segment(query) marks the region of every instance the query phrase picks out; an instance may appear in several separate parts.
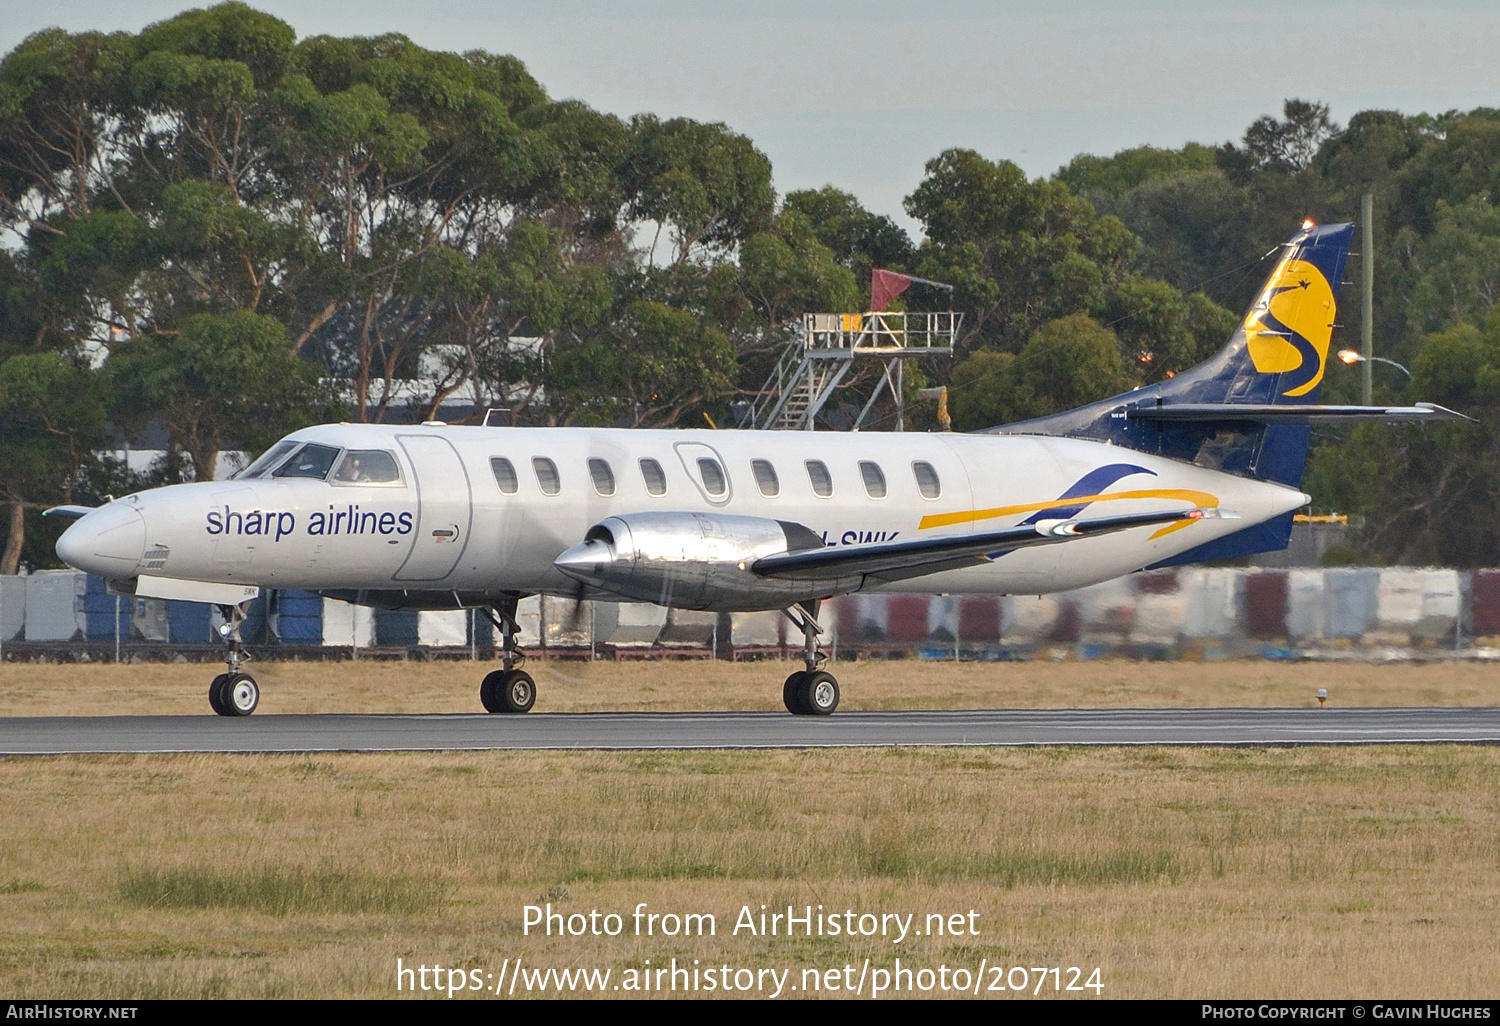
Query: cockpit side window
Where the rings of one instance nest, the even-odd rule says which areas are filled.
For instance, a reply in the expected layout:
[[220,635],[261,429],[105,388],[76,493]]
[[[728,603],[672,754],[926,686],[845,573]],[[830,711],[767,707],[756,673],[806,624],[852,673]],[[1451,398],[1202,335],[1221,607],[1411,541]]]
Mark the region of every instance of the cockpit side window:
[[260,476],[272,468],[291,452],[300,443],[284,440],[277,443],[265,452],[248,466],[232,475],[232,479],[253,479]]
[[393,454],[383,450],[348,450],[334,471],[332,482],[338,485],[401,485],[402,475],[398,464]]
[[277,478],[304,478],[325,479],[340,453],[339,448],[313,443],[307,443],[295,455],[274,472],[273,476]]

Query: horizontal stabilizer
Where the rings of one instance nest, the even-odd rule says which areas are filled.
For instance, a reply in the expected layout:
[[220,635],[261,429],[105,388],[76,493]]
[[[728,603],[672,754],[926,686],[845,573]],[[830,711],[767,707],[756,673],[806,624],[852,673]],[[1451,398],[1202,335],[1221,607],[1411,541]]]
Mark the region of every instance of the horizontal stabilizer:
[[1232,518],[1231,512],[1196,509],[1126,515],[1088,520],[1045,520],[996,531],[865,545],[828,547],[766,556],[755,561],[750,569],[761,577],[807,581],[826,580],[863,574],[885,581],[903,580],[986,562],[993,554],[1028,546],[1058,543],[1140,527],[1215,517]]
[[1316,424],[1405,421],[1417,423],[1473,419],[1454,411],[1431,403],[1418,403],[1412,406],[1296,405],[1192,403],[1167,403],[1159,405],[1131,407],[1123,411],[1127,419],[1161,422],[1241,422],[1263,424],[1307,425]]

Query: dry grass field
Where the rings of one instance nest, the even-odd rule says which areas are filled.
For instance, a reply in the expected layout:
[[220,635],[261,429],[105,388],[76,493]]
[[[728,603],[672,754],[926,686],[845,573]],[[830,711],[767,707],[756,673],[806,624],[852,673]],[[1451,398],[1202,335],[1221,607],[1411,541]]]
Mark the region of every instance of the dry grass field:
[[[36,758],[0,762],[0,991],[12,996],[393,996],[395,959],[493,972],[518,955],[534,967],[640,967],[644,961],[803,969],[902,963],[908,966],[1098,966],[1109,996],[1493,996],[1500,920],[1500,752],[1447,746],[1284,750],[909,750],[742,753],[544,753]],[[738,908],[789,904],[844,911],[978,913],[979,937],[879,940],[732,936]],[[714,912],[719,932],[713,939],[522,937],[522,906],[549,900],[562,912]]]
[[[964,663],[895,660],[832,663],[842,687],[842,709],[1291,706],[1313,705],[1318,688],[1329,689],[1331,704],[1353,706],[1500,705],[1500,665],[1454,662],[1416,664],[1300,663],[1254,661],[1209,663],[1106,660],[1084,662]],[[630,661],[626,662],[534,661],[527,666],[538,682],[537,712],[622,711],[780,710],[782,680],[799,662]],[[478,682],[496,664],[446,661],[262,662],[249,665],[262,686],[261,713],[368,712],[409,713],[479,712]],[[0,716],[207,713],[207,685],[221,664],[0,664]]]
[[[1105,996],[1384,997],[1494,996],[1500,952],[1500,748],[1456,746],[1278,749],[899,749],[789,752],[485,753],[282,756],[109,756],[0,759],[0,993],[18,997],[395,996],[395,960],[494,973],[519,956],[528,968],[610,968],[612,987],[626,969],[677,963],[787,970],[875,967],[1046,966],[1100,968]],[[1391,667],[1089,663],[959,667],[909,662],[844,665],[848,707],[1307,704],[1319,685],[1344,704],[1493,704],[1500,695],[1500,670],[1468,666]],[[772,708],[776,664],[560,664],[540,668],[541,708]],[[470,664],[261,664],[266,710],[472,710]],[[112,711],[201,713],[204,666],[24,667],[0,666],[0,715]],[[741,905],[884,913],[978,912],[978,937],[762,938],[730,933]],[[550,901],[562,913],[622,913],[626,932],[618,938],[522,936],[522,906]],[[631,937],[629,913],[642,901],[653,911],[716,914],[715,938]]]

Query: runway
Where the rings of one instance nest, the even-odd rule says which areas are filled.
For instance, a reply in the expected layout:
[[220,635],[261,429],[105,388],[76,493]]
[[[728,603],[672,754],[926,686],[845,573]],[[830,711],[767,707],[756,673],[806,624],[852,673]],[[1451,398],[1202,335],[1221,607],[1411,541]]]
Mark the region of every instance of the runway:
[[1245,746],[1416,743],[1500,743],[1500,708],[1234,709],[1130,709],[843,712],[827,718],[796,717],[783,713],[613,713],[493,715],[259,715],[237,720],[212,716],[48,717],[0,719],[0,755],[108,753],[262,753],[562,749],[752,749],[895,746],[1188,745]]

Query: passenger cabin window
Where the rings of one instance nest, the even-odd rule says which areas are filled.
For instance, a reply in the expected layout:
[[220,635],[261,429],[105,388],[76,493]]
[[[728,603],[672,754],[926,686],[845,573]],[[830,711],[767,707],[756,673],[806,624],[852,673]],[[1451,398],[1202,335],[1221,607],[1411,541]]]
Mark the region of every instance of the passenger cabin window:
[[543,494],[551,496],[557,495],[560,491],[560,479],[556,465],[550,458],[537,457],[531,460],[539,487]]
[[667,494],[667,482],[664,472],[660,463],[654,459],[644,458],[638,461],[647,492],[654,496],[661,496]]
[[722,497],[727,492],[727,482],[722,468],[716,460],[706,457],[699,457],[697,463],[704,486],[709,495],[716,497]]
[[807,460],[805,464],[814,494],[820,497],[830,497],[833,493],[833,483],[827,467],[822,461],[814,460]]
[[518,476],[512,463],[508,458],[500,457],[493,457],[490,461],[491,469],[501,494],[512,495],[518,491]]
[[326,478],[340,452],[338,448],[313,443],[309,443],[303,447],[289,460],[276,470],[273,476],[279,478],[312,478],[321,480]]
[[760,493],[766,497],[775,497],[779,495],[779,481],[773,465],[769,461],[761,459],[752,460],[752,470]]
[[915,461],[912,465],[914,475],[921,495],[927,499],[938,499],[941,493],[940,482],[935,468],[929,463],[925,461]]
[[247,467],[233,475],[231,479],[252,479],[260,476],[271,469],[292,451],[299,443],[292,441],[281,441],[264,453]]
[[588,468],[593,485],[597,493],[602,496],[612,496],[615,491],[615,481],[613,473],[607,461],[601,458],[590,458],[587,462]]
[[860,461],[859,466],[864,486],[868,496],[873,499],[884,499],[887,494],[887,486],[885,477],[880,467],[874,461]]
[[381,450],[348,450],[335,469],[332,480],[335,485],[399,485],[402,481],[401,471],[393,453]]

